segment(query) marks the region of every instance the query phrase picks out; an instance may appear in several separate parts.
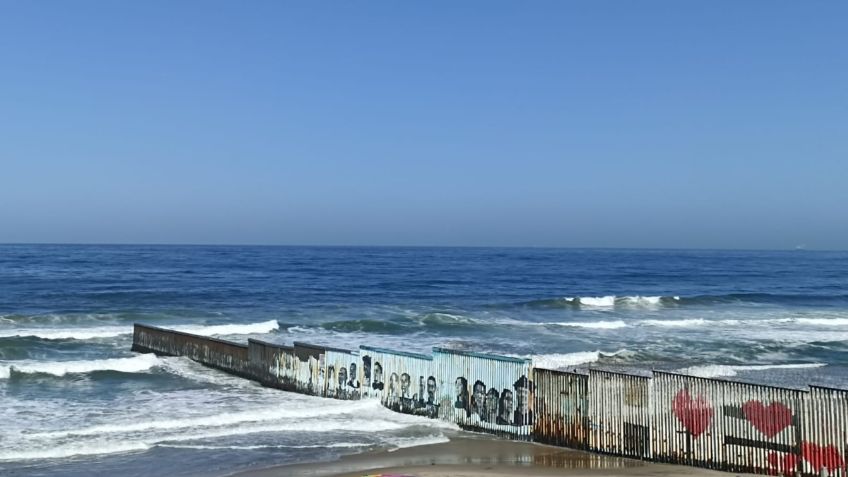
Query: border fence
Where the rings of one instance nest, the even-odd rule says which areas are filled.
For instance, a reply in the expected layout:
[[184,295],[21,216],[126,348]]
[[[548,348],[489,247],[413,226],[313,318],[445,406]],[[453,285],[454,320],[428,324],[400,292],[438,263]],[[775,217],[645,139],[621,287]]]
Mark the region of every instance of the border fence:
[[811,386],[807,391],[654,371],[648,376],[590,369],[587,374],[537,368],[527,359],[438,348],[428,355],[363,346],[354,351],[296,342],[292,347],[249,339],[248,345],[135,323],[132,350],[172,356],[184,356],[205,365],[273,387],[306,394],[344,400],[374,399],[393,411],[455,422],[462,429],[649,461],[672,463],[720,470],[783,476],[848,477],[848,390]]

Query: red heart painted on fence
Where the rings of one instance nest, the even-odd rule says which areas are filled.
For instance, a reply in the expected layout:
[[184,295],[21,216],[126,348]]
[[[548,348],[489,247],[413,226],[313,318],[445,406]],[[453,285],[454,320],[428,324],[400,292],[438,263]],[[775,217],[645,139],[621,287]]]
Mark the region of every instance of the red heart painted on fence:
[[774,452],[768,454],[767,459],[770,469],[769,475],[794,475],[797,466],[798,456],[794,454],[788,453],[782,455]]
[[696,399],[692,399],[687,389],[683,389],[678,392],[673,400],[672,405],[673,413],[685,428],[690,432],[693,437],[697,437],[705,431],[711,424],[714,414],[714,410],[707,399],[702,395],[698,395]]
[[833,470],[841,468],[844,464],[844,460],[837,447],[833,445],[825,446],[819,446],[813,443],[807,442],[803,442],[801,448],[803,458],[810,463],[816,473],[820,472],[823,467],[829,470]]
[[752,400],[745,403],[742,407],[743,412],[746,418],[755,428],[768,437],[772,438],[786,428],[792,424],[792,413],[790,409],[781,403],[777,402],[773,402],[768,407],[759,401]]

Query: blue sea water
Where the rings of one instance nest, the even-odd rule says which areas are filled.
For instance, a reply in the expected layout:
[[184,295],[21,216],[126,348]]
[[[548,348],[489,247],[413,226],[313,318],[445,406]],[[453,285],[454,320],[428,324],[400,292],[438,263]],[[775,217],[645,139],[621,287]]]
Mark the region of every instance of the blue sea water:
[[426,352],[435,345],[534,358],[537,365],[559,368],[595,366],[630,369],[669,369],[705,376],[744,380],[796,387],[809,383],[848,387],[848,252],[443,248],[0,245],[0,449],[0,470],[6,475],[150,475],[152,469],[166,469],[169,475],[224,475],[243,469],[293,462],[318,461],[371,448],[393,448],[443,440],[454,430],[445,423],[392,413],[371,402],[351,403],[308,397],[264,388],[181,359],[130,353],[132,322],[140,322],[241,341],[251,337],[283,343],[303,341],[342,347],[363,344]]

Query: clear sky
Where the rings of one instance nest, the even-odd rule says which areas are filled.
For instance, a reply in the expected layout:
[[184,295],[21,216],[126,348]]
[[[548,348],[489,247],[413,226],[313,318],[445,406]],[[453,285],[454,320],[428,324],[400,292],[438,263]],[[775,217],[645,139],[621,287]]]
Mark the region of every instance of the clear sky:
[[0,1],[0,242],[450,245],[742,248],[848,248],[848,2],[842,1],[417,1],[358,2],[210,1],[16,1]]

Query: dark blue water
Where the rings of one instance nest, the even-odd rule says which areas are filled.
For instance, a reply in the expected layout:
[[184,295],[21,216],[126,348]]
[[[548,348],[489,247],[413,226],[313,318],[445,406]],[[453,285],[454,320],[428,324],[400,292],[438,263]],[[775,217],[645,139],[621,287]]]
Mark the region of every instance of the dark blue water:
[[237,469],[286,462],[328,459],[340,453],[441,440],[448,431],[436,423],[390,413],[364,402],[354,412],[337,403],[268,390],[178,359],[136,355],[129,351],[131,324],[137,321],[242,341],[252,337],[287,343],[295,340],[347,347],[366,344],[425,352],[434,345],[533,357],[538,365],[562,368],[577,366],[680,370],[694,374],[796,386],[810,382],[841,386],[848,380],[848,252],[788,252],[449,248],[118,246],[2,245],[0,249],[0,406],[8,423],[0,433],[0,468],[14,475],[75,475],[108,474],[147,475],[152,461],[170,463],[174,475],[223,474]]

